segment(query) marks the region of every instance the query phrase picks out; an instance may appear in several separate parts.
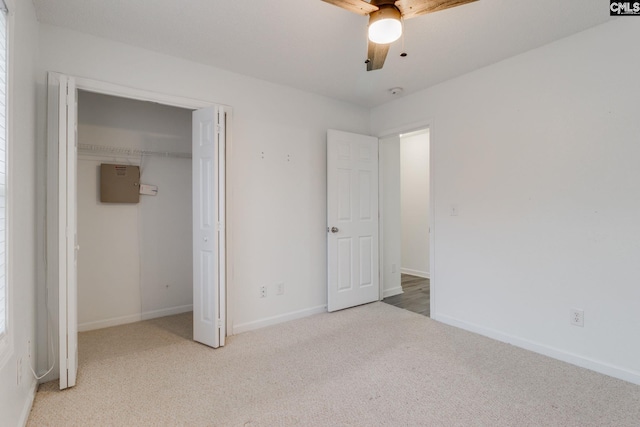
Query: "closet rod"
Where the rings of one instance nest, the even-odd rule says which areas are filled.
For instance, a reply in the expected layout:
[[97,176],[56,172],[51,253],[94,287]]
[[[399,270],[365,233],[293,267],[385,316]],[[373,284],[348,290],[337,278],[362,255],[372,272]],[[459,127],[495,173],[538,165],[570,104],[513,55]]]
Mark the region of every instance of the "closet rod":
[[78,144],[78,151],[84,154],[105,154],[131,156],[156,156],[191,159],[192,157],[191,153],[172,152],[168,152],[144,150],[122,147],[115,147],[98,145],[88,144]]

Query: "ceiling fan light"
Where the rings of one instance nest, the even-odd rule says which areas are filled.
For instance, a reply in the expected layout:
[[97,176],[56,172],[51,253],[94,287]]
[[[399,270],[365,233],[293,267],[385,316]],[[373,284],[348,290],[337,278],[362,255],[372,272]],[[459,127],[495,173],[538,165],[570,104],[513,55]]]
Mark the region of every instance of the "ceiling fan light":
[[380,7],[380,9],[370,14],[370,18],[368,32],[368,37],[371,42],[379,44],[386,44],[391,43],[399,39],[402,34],[402,24],[400,20],[401,16],[400,11],[393,5],[385,5]]

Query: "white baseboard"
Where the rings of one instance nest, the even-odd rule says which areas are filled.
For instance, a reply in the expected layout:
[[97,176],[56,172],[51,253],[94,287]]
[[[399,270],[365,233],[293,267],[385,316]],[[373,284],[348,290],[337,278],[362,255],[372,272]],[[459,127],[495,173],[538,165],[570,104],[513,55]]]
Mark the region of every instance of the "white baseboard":
[[456,319],[445,315],[432,314],[431,319],[472,332],[506,343],[540,354],[609,376],[640,385],[640,372],[633,371],[595,360],[572,353],[556,348],[510,335],[491,329]]
[[410,275],[429,279],[430,277],[430,273],[428,272],[417,270],[410,269],[406,268],[401,268],[401,273]]
[[250,322],[234,325],[233,332],[234,335],[245,332],[289,321],[298,319],[312,315],[327,312],[327,305],[322,305],[320,306],[312,307],[284,314],[266,318]]
[[392,297],[390,296],[398,295],[403,293],[403,290],[401,286],[400,286],[389,289],[383,290],[383,298]]
[[78,331],[81,332],[132,323],[145,320],[188,312],[193,310],[192,304],[180,306],[172,307],[124,316],[83,323],[78,323]]
[[37,388],[37,382],[34,378],[30,387],[29,395],[26,401],[21,412],[18,426],[26,426],[32,406],[34,401]]

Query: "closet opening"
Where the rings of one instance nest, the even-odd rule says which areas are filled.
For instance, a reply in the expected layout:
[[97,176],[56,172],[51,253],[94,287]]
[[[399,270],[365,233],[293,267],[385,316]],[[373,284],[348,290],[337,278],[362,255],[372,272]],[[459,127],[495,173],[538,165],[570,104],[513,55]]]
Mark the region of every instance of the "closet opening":
[[[182,335],[213,348],[224,346],[227,328],[233,323],[227,317],[227,251],[227,158],[227,130],[231,121],[231,108],[214,103],[144,91],[98,81],[48,72],[47,219],[47,289],[58,301],[44,300],[57,334],[48,335],[52,350],[46,361],[58,369],[61,390],[75,385],[78,371],[78,331],[88,331],[150,319],[171,319],[163,316],[186,316],[193,309],[192,321],[185,320]],[[121,184],[104,188],[103,183],[117,181],[123,176],[128,180],[126,197],[120,197]]]
[[[149,102],[77,90],[77,241],[80,248],[77,257],[78,309],[78,331],[82,332],[160,317],[191,312],[193,308],[192,183],[192,110]],[[179,315],[178,320],[191,328],[192,321],[185,322]],[[191,337],[193,332],[183,331]],[[126,174],[135,175],[129,180]]]

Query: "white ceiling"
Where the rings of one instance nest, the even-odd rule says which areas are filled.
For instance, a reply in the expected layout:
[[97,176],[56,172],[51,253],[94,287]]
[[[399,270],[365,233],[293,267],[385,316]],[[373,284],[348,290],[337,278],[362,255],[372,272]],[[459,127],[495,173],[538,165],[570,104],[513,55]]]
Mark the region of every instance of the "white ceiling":
[[40,22],[68,28],[240,73],[369,107],[394,99],[388,90],[397,86],[403,87],[406,95],[610,20],[607,0],[485,0],[411,19],[405,22],[405,50],[409,56],[401,59],[402,41],[394,42],[382,70],[365,72],[367,18],[318,0],[74,0],[33,0]]

